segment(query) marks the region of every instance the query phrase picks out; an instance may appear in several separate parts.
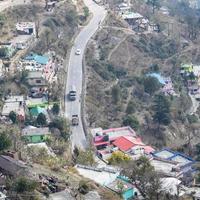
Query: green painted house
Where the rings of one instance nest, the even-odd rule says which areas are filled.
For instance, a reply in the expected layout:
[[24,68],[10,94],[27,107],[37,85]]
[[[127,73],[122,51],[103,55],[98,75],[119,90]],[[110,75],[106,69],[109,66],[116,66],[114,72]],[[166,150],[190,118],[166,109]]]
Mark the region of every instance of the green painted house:
[[48,128],[47,127],[43,128],[38,128],[31,126],[29,126],[25,128],[22,131],[22,138],[28,143],[39,143],[44,142],[50,137],[50,133]]
[[132,200],[136,198],[137,196],[138,195],[136,190],[132,183],[127,180],[127,178],[119,176],[118,176],[116,180],[108,185],[106,187],[120,195],[123,199],[124,200]]

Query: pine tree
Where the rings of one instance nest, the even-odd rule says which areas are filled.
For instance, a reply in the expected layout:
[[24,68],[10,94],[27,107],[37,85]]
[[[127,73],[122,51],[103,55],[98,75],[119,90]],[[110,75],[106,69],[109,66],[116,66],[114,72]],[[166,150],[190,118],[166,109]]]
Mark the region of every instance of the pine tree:
[[151,5],[153,10],[153,15],[155,11],[155,9],[156,9],[160,7],[160,0],[148,0],[147,3],[147,4]]
[[171,119],[170,118],[170,104],[166,97],[162,95],[158,95],[155,97],[153,109],[154,111],[154,117],[153,115],[154,122],[158,123],[158,125],[162,125],[160,124],[166,125],[170,124]]

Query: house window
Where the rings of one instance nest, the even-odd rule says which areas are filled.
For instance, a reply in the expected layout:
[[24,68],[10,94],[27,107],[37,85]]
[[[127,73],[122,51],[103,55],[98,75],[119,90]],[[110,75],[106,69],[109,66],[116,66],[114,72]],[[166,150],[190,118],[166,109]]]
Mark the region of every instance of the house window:
[[41,80],[36,80],[36,83],[41,83]]

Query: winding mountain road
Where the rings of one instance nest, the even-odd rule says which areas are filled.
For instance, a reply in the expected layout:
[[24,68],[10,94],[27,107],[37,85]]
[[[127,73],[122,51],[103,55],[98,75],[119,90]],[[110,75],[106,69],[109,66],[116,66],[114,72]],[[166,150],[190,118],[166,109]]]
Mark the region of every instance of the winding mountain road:
[[[74,42],[74,44],[71,50],[68,66],[67,71],[67,76],[65,96],[65,116],[69,119],[71,120],[73,114],[78,114],[79,118],[79,125],[77,126],[72,126],[71,131],[72,129],[72,134],[71,138],[72,144],[72,149],[75,145],[76,146],[80,148],[85,149],[87,145],[87,143],[83,127],[83,124],[81,120],[81,100],[82,102],[81,96],[82,98],[83,81],[84,76],[83,71],[83,59],[85,50],[88,42],[98,29],[100,24],[104,19],[106,16],[106,10],[102,7],[96,4],[94,1],[90,0],[84,0],[85,5],[88,7],[93,16],[89,23],[84,27],[76,38]],[[76,88],[77,93],[77,97],[76,101],[69,101],[67,97],[68,94],[72,85],[74,85]],[[76,49],[80,49],[81,51],[81,55],[75,55]]]

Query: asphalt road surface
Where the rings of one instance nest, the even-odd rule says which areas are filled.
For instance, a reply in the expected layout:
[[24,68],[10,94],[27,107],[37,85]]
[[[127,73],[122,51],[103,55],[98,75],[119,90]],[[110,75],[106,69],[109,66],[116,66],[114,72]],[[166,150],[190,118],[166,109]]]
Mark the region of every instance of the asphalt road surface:
[[[70,57],[68,65],[68,69],[66,85],[65,100],[65,115],[71,122],[71,118],[73,114],[78,114],[79,118],[79,125],[77,126],[72,126],[71,131],[72,129],[72,134],[71,139],[72,143],[72,147],[76,146],[83,149],[87,146],[85,134],[83,129],[83,125],[81,119],[81,98],[83,78],[82,64],[83,56],[85,50],[88,42],[97,30],[98,29],[100,24],[106,16],[106,12],[104,8],[96,4],[94,1],[90,0],[84,0],[85,5],[89,8],[90,12],[93,14],[92,18],[87,26],[84,27],[76,38],[74,42],[74,45],[71,50]],[[77,97],[76,101],[69,101],[67,97],[68,94],[72,85],[74,85],[76,89],[77,93]],[[75,55],[75,53],[77,49],[81,49],[81,54],[79,55]]]

